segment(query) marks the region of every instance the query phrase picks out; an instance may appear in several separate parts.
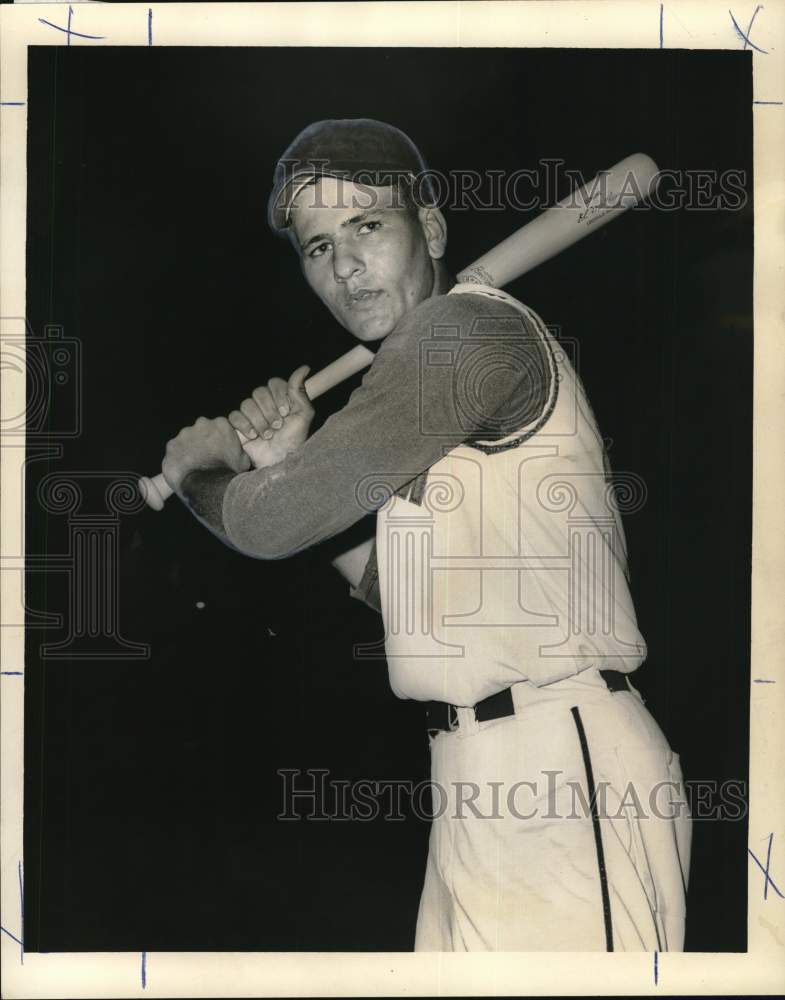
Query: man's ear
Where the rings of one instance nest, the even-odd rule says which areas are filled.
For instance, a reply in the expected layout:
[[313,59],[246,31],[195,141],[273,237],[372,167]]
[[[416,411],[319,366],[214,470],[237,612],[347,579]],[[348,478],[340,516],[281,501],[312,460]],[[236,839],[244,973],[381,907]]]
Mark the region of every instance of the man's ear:
[[445,255],[447,240],[447,229],[445,220],[440,210],[434,207],[419,207],[418,212],[418,217],[425,236],[430,257],[435,260],[441,259]]

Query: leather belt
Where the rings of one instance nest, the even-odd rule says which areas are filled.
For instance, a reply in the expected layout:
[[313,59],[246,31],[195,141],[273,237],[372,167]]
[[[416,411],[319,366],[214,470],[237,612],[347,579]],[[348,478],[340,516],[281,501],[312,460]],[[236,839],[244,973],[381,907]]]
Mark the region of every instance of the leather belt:
[[[509,687],[477,703],[474,707],[476,722],[483,722],[515,715],[512,692]],[[427,730],[453,731],[457,724],[457,707],[448,703],[433,701],[426,703]],[[613,670],[599,670],[600,674],[610,692],[629,691],[626,674]]]

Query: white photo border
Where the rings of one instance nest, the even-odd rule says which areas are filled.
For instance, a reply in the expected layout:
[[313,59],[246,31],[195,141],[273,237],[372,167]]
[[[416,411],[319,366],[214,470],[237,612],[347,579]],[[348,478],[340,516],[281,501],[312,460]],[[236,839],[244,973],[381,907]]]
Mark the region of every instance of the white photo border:
[[[0,780],[3,997],[14,998],[420,995],[642,995],[775,994],[785,988],[785,901],[771,890],[764,896],[767,847],[771,842],[770,875],[785,887],[785,805],[781,779],[785,768],[785,727],[782,723],[785,632],[781,603],[785,590],[785,395],[785,0],[768,0],[766,4],[712,0],[508,0],[494,3],[126,3],[24,3],[0,8],[0,317],[25,317],[27,50],[29,45],[365,46],[752,50],[753,69],[754,183],[754,420],[751,721],[749,841],[748,952],[737,954],[666,953],[560,954],[557,962],[546,953],[465,954],[337,953],[24,953],[21,902],[22,857],[24,629],[8,623],[24,619],[16,573],[1,573],[2,749]],[[15,566],[24,545],[23,440],[1,448],[3,559]],[[25,380],[3,371],[3,414],[25,411]]]

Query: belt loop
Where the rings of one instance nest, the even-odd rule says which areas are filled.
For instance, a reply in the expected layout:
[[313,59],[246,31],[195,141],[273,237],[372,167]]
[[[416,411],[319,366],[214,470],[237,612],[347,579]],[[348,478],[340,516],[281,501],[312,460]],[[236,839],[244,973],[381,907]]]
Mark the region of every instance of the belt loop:
[[527,682],[516,682],[511,685],[510,690],[512,698],[514,713],[516,717],[523,713],[525,705],[524,699],[527,691],[531,689],[531,685],[527,685]]
[[454,709],[457,716],[458,727],[457,729],[458,735],[463,737],[471,735],[479,731],[479,725],[476,716],[474,707],[463,707],[459,706]]

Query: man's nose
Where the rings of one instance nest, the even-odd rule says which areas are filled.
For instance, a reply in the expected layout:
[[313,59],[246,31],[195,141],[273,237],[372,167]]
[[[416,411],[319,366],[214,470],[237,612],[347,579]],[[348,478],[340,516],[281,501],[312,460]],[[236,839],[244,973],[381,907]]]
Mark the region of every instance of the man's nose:
[[343,244],[338,244],[334,247],[333,258],[334,275],[337,281],[346,281],[358,274],[362,274],[365,269],[363,260],[354,245],[348,242]]

